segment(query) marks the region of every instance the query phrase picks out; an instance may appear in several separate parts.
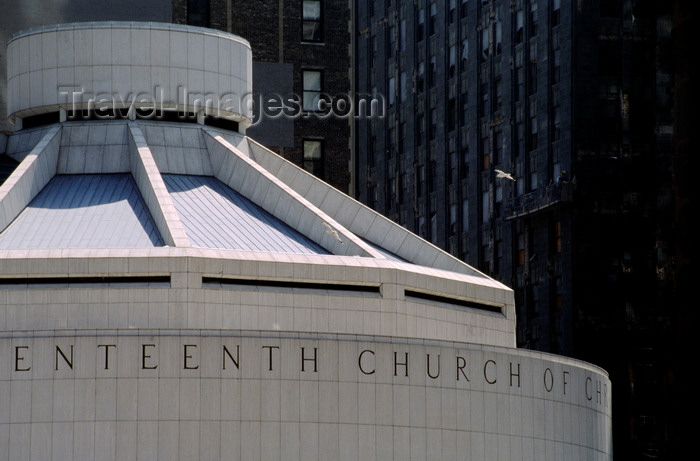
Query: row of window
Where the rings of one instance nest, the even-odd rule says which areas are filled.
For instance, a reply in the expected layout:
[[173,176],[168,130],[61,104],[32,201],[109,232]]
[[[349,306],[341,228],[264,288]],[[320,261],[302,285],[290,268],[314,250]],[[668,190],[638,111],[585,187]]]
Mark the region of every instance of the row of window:
[[[302,29],[302,41],[311,42],[322,42],[323,38],[322,0],[302,0],[301,5]],[[187,0],[187,24],[202,27],[210,27],[210,0]]]

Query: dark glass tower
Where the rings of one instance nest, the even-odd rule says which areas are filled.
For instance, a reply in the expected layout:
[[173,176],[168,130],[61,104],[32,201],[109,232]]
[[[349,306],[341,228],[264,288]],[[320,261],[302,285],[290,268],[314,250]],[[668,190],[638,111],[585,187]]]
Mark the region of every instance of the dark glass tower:
[[609,369],[616,395],[616,448],[622,457],[662,456],[674,443],[666,407],[673,365],[669,361],[677,301],[674,292],[673,104],[673,4],[647,1],[601,0],[454,0],[443,1],[356,0],[355,73],[357,92],[385,95],[387,117],[356,122],[356,196],[365,203],[514,289],[518,313],[518,345],[585,359]]

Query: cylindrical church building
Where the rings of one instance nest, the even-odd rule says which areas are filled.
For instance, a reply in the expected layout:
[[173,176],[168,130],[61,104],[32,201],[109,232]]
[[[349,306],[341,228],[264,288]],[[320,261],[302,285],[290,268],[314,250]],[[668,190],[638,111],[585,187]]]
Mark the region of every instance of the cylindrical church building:
[[99,22],[55,25],[17,33],[7,45],[8,114],[17,129],[0,143],[0,153],[13,171],[0,187],[0,460],[317,460],[321,461],[450,460],[612,460],[611,385],[605,370],[580,361],[516,348],[514,292],[276,155],[244,134],[252,119],[251,48],[243,38],[209,29],[159,23]]

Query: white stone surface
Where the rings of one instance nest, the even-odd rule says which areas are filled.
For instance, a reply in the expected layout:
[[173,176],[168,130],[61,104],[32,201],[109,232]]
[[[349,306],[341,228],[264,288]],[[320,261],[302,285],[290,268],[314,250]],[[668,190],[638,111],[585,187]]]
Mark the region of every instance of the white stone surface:
[[190,246],[186,233],[164,184],[152,154],[140,128],[131,122],[128,126],[128,135],[131,171],[145,201],[163,238],[167,245],[185,247]]
[[251,116],[242,101],[252,93],[251,65],[252,53],[247,41],[237,36],[213,30],[170,24],[127,22],[96,22],[51,26],[20,32],[12,37],[8,45],[8,111],[10,119],[65,109],[84,109],[104,106],[149,108],[155,106],[197,113],[209,104],[217,111],[216,115],[230,117],[246,126]]
[[56,173],[60,143],[60,128],[54,127],[47,131],[27,156],[0,187],[0,232],[5,229],[24,208],[41,190]]
[[[32,334],[16,338],[0,335],[0,402],[7,402],[0,414],[0,435],[6,434],[0,459],[15,459],[12,454],[29,453],[25,459],[44,459],[72,453],[80,459],[98,452],[110,459],[127,449],[151,459],[177,453],[196,460],[220,456],[233,432],[242,459],[308,459],[324,452],[323,459],[416,459],[420,460],[545,459],[545,453],[573,453],[585,460],[611,460],[610,420],[610,382],[602,370],[584,363],[526,351],[444,342],[390,340],[355,336],[324,338],[312,335],[265,334],[257,337],[230,330],[207,335],[192,330],[156,331],[85,330],[80,336],[60,337]],[[576,421],[574,431],[566,421]],[[20,430],[31,423],[32,431]],[[36,379],[43,374],[53,379]]]

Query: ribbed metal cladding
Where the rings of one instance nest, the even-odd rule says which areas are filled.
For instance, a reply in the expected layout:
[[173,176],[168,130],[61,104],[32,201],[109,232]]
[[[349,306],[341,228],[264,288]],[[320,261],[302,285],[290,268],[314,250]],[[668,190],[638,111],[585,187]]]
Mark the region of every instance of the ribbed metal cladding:
[[193,245],[198,247],[302,254],[330,254],[325,249],[296,231],[214,177],[165,174],[163,178],[187,234]]
[[143,248],[163,246],[163,242],[144,203],[133,179],[130,174],[95,174],[91,175],[56,175],[0,236],[0,249],[99,248]]

